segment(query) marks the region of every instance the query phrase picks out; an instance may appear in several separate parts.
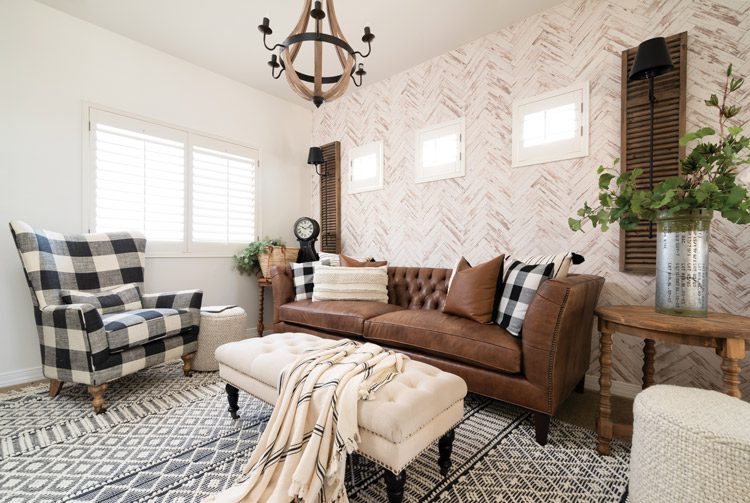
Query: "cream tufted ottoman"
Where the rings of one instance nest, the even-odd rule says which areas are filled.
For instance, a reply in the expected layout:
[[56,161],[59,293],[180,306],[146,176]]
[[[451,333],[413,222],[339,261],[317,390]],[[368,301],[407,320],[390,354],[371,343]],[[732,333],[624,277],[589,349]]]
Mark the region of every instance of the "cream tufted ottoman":
[[[454,436],[453,428],[463,417],[463,400],[468,390],[462,378],[423,363],[411,360],[406,363],[404,370],[378,392],[375,400],[360,401],[358,415],[361,441],[358,453],[386,468],[385,478],[390,502],[401,502],[406,478],[405,467],[419,454],[439,438],[439,464],[442,474],[447,474],[451,464],[450,458]],[[277,333],[261,338],[255,338],[226,344],[216,349],[216,358],[219,363],[220,376],[225,379],[230,411],[233,418],[237,419],[238,388],[270,404],[275,404],[277,396],[277,384],[282,369],[293,361],[303,351],[324,343],[326,339],[302,333]]]
[[721,503],[750,501],[750,404],[715,391],[663,385],[649,387],[637,395],[634,405],[634,424],[630,464],[629,499],[632,503],[713,502]]

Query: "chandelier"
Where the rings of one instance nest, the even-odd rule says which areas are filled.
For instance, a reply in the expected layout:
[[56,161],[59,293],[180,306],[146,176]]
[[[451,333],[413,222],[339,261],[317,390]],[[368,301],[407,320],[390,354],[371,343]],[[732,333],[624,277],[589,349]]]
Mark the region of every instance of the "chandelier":
[[[291,88],[304,99],[311,101],[318,107],[324,102],[333,100],[343,95],[348,87],[350,77],[355,86],[359,87],[366,72],[361,62],[357,64],[357,57],[366,58],[371,54],[371,43],[375,36],[371,33],[369,25],[365,27],[361,40],[367,44],[367,54],[354,50],[349,44],[343,34],[338,23],[332,0],[325,0],[326,7],[324,12],[321,1],[315,1],[312,9],[312,0],[306,0],[301,15],[289,36],[283,42],[270,47],[265,40],[272,32],[269,19],[264,17],[262,24],[257,27],[263,34],[263,41],[265,48],[272,52],[278,49],[278,55],[272,54],[269,64],[273,78],[277,79],[285,72],[286,78]],[[294,63],[304,42],[312,42],[314,46],[314,76],[295,70]],[[339,75],[323,76],[323,44],[329,44],[334,47],[342,71]],[[323,21],[327,16],[330,33],[323,33]],[[314,21],[314,31],[307,31],[310,19]]]

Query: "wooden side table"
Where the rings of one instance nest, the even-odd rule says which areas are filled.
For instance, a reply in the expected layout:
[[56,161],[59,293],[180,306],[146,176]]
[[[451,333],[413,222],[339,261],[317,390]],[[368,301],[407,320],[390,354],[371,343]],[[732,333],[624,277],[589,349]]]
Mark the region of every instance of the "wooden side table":
[[653,384],[655,348],[655,341],[713,348],[723,359],[721,366],[726,393],[740,399],[739,362],[745,358],[746,341],[750,341],[750,318],[722,313],[711,313],[705,318],[689,318],[656,313],[652,306],[603,306],[596,309],[600,339],[600,391],[599,412],[596,426],[598,438],[597,452],[606,455],[610,452],[609,443],[614,436],[628,439],[632,437],[632,425],[616,424],[611,421],[611,406],[610,401],[612,350],[612,335],[616,332],[644,338],[643,389]]
[[256,328],[258,336],[263,336],[264,326],[264,307],[265,287],[272,287],[272,282],[270,278],[266,278],[260,274],[257,276],[257,280],[259,288],[259,309],[258,320]]

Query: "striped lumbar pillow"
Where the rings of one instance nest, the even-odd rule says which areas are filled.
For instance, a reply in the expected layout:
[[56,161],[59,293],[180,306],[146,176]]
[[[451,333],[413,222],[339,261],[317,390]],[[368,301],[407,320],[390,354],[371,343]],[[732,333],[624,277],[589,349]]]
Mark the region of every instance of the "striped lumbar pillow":
[[60,290],[61,299],[67,304],[89,304],[94,306],[100,314],[105,314],[116,313],[139,309],[142,309],[141,297],[137,286],[132,283],[97,291]]
[[333,300],[350,300],[373,301],[387,303],[388,299],[387,285],[388,281],[387,267],[342,267],[320,266],[315,269],[314,277],[313,302]]

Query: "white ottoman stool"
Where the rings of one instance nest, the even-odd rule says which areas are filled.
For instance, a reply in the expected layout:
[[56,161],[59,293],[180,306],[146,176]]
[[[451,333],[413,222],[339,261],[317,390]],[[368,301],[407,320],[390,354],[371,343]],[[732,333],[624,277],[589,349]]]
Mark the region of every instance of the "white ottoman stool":
[[[454,435],[453,428],[463,417],[463,400],[468,390],[462,378],[423,363],[411,360],[406,363],[403,372],[377,392],[375,400],[359,402],[358,417],[361,441],[358,453],[386,468],[385,479],[390,503],[403,500],[403,492],[406,479],[405,468],[419,454],[439,439],[439,464],[442,474],[446,475],[451,465],[450,459]],[[223,345],[216,350],[216,358],[219,363],[220,376],[225,379],[230,411],[233,418],[238,418],[238,388],[270,404],[275,404],[277,397],[277,385],[282,369],[295,360],[300,353],[325,343],[326,339],[302,333],[279,333]]]
[[200,330],[198,340],[198,347],[191,367],[198,371],[213,371],[218,370],[219,366],[215,358],[215,349],[225,343],[242,340],[247,338],[246,330],[247,316],[243,308],[236,306],[205,306],[201,310]]
[[721,503],[750,501],[750,404],[715,391],[663,385],[649,387],[637,396],[634,403],[634,424],[630,464],[629,501],[633,503],[714,502]]

